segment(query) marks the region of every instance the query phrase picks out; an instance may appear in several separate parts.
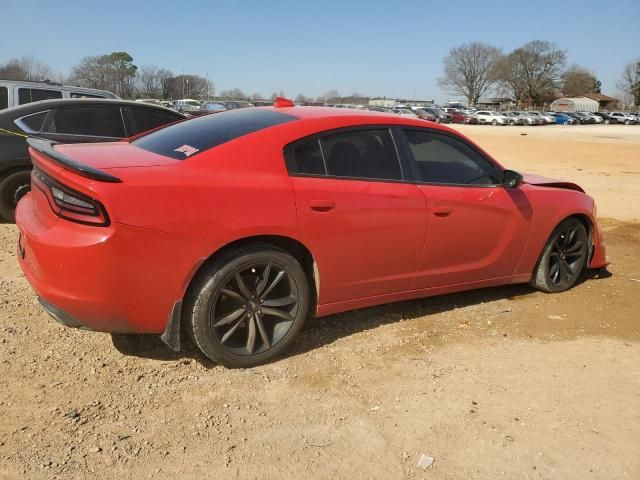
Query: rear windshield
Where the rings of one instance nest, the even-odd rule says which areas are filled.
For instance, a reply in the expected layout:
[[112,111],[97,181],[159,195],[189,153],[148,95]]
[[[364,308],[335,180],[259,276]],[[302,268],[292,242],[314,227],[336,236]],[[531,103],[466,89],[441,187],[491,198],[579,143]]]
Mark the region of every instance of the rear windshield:
[[132,144],[145,150],[175,159],[182,160],[193,155],[207,150],[239,137],[267,128],[291,121],[297,120],[297,117],[275,111],[251,108],[253,109],[241,109],[210,115],[195,118],[172,125],[134,140]]

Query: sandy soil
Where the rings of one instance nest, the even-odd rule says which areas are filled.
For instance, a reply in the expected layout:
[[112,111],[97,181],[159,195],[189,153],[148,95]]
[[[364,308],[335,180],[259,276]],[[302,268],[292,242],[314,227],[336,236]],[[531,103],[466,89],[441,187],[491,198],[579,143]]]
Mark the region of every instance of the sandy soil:
[[[509,167],[577,180],[599,199],[613,275],[592,276],[565,294],[545,295],[523,286],[489,289],[368,309],[310,321],[289,356],[269,365],[247,370],[228,370],[209,363],[192,350],[175,356],[154,337],[119,337],[62,328],[40,310],[14,259],[16,228],[0,224],[0,478],[73,479],[329,478],[378,479],[640,479],[640,224],[629,221],[639,218],[640,127],[580,127],[528,128],[461,127]],[[436,460],[426,471],[415,465],[423,452]]]

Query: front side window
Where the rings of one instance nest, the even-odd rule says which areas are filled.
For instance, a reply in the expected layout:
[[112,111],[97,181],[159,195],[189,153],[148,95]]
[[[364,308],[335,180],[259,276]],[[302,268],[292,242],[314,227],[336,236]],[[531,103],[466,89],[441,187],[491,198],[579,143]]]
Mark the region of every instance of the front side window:
[[30,88],[19,88],[18,92],[19,102],[20,105],[38,101],[46,100],[51,99],[58,99],[62,98],[62,91],[40,89]]
[[463,142],[451,136],[422,130],[404,130],[405,137],[415,164],[419,181],[429,183],[459,185],[494,185],[499,184],[495,167],[475,150]]
[[334,134],[322,137],[321,141],[328,175],[332,176],[387,180],[402,180],[402,174],[399,161],[391,135],[388,129],[368,129]]
[[64,108],[57,110],[48,131],[53,133],[118,138],[122,138],[126,137],[122,118],[119,107],[90,107],[80,107]]
[[0,110],[7,108],[8,108],[8,89],[5,87],[0,87]]

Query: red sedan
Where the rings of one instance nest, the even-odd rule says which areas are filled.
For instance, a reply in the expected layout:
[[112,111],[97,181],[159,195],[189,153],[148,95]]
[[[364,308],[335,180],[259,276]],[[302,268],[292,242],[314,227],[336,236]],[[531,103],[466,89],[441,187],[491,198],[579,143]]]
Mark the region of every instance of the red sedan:
[[186,331],[206,356],[227,366],[251,366],[271,359],[291,344],[308,316],[321,316],[372,305],[496,285],[526,283],[546,292],[561,292],[573,286],[584,269],[606,266],[605,247],[596,217],[594,200],[575,184],[516,173],[505,168],[473,142],[449,128],[415,119],[360,110],[294,106],[281,100],[273,107],[243,109],[190,119],[128,141],[103,144],[62,145],[29,138],[33,163],[32,190],[19,203],[16,216],[20,234],[17,251],[22,268],[45,310],[63,324],[100,331],[160,334],[170,348],[180,349],[182,331]]

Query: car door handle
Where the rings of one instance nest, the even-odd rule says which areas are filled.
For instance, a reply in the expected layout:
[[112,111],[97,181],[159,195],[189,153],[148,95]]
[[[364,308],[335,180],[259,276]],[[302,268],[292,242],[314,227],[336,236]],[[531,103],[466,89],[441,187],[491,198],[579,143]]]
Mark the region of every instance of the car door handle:
[[452,212],[452,208],[448,205],[437,205],[432,208],[432,211],[434,215],[442,217],[450,215]]
[[309,202],[309,206],[312,210],[321,212],[325,212],[331,210],[335,207],[335,201],[328,199],[316,199]]

